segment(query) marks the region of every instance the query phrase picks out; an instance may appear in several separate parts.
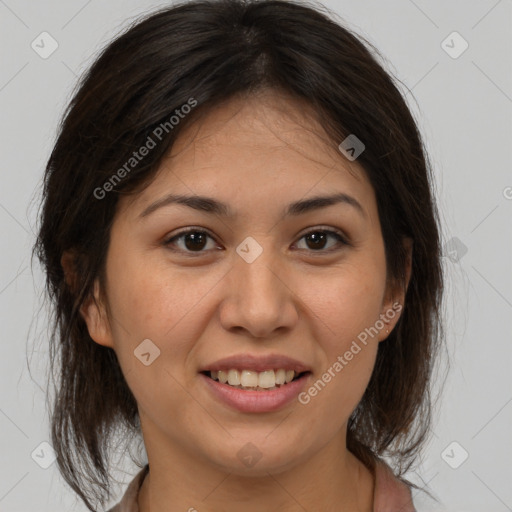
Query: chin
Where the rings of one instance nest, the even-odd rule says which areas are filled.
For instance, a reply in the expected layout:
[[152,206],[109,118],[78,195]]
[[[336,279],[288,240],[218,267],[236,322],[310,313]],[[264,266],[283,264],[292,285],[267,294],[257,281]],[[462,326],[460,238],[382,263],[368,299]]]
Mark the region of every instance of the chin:
[[250,441],[251,436],[247,436],[247,441],[238,440],[221,450],[216,452],[212,459],[212,463],[220,467],[223,471],[240,476],[263,477],[268,477],[268,473],[277,474],[285,471],[301,463],[303,457],[303,453],[298,453],[296,443],[288,447],[284,447],[280,439],[276,438],[275,442],[269,442],[258,444],[258,441]]

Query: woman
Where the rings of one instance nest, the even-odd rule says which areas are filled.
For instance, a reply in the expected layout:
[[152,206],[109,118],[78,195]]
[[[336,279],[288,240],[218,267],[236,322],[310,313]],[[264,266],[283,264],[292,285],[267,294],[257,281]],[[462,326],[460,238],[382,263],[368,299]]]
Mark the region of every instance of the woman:
[[429,379],[443,332],[440,320],[442,281],[438,216],[431,189],[430,165],[415,123],[395,84],[361,41],[318,9],[289,1],[197,0],[161,10],[136,23],[103,51],[81,82],[65,116],[46,170],[41,227],[35,249],[46,270],[48,293],[54,304],[53,368],[59,355],[60,370],[52,412],[52,438],[60,472],[91,511],[110,499],[110,456],[119,432],[141,438],[148,459],[112,511],[154,512],[239,510],[414,511],[410,482],[403,479],[426,439],[431,417]]

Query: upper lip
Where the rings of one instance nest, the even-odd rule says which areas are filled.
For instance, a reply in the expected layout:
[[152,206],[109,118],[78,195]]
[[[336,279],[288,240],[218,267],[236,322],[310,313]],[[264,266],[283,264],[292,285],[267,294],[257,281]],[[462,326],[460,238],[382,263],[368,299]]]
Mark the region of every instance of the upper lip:
[[258,356],[250,354],[240,354],[227,357],[216,361],[203,367],[199,372],[236,369],[243,370],[250,370],[258,372],[262,372],[266,370],[275,369],[293,370],[297,373],[311,371],[310,367],[297,360],[284,355],[272,354],[262,356]]

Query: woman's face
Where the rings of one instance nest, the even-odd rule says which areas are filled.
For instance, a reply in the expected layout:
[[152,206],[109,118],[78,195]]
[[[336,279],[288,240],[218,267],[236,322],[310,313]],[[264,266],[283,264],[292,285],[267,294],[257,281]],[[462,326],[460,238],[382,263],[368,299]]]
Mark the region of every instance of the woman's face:
[[[378,346],[399,318],[396,300],[403,304],[403,296],[386,289],[385,253],[374,192],[357,161],[350,162],[331,144],[319,125],[303,115],[307,106],[275,93],[226,103],[183,131],[151,185],[136,196],[121,198],[113,225],[106,264],[106,293],[109,313],[91,303],[83,310],[93,340],[115,350],[127,382],[137,401],[148,454],[179,454],[238,474],[260,474],[284,470],[314,457],[334,441],[345,440],[347,420],[362,397],[373,370]],[[245,371],[243,383],[271,386],[274,378],[293,368],[309,371],[297,381],[269,391],[249,391],[216,382],[202,372],[219,369]],[[306,202],[312,197],[341,195],[352,198],[327,205]],[[185,204],[170,201],[170,194],[190,197],[196,202]],[[225,204],[228,212],[210,206],[215,202]],[[177,236],[190,227],[196,234]],[[198,202],[198,196],[209,198],[208,202]],[[304,201],[303,207],[288,208]]]

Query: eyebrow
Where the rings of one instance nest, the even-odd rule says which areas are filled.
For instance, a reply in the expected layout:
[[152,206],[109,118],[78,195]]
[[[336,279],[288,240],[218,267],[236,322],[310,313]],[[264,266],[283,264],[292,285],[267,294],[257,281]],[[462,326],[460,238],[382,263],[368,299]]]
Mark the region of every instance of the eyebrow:
[[[146,217],[158,209],[173,204],[181,204],[200,211],[220,216],[233,218],[235,215],[228,204],[222,202],[210,197],[195,195],[182,195],[170,194],[156,201],[143,210],[139,217],[142,218]],[[288,205],[284,213],[284,217],[295,216],[301,215],[316,210],[337,204],[345,204],[351,206],[356,209],[365,219],[367,215],[360,203],[353,197],[344,193],[335,193],[337,194],[326,196],[317,196],[294,202]]]

